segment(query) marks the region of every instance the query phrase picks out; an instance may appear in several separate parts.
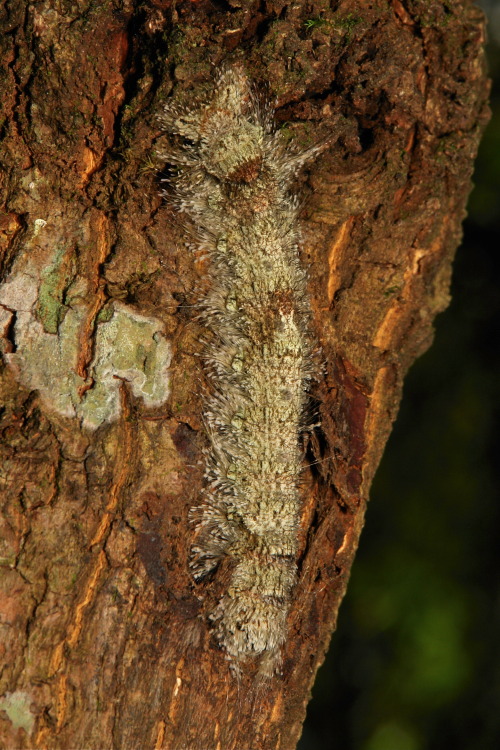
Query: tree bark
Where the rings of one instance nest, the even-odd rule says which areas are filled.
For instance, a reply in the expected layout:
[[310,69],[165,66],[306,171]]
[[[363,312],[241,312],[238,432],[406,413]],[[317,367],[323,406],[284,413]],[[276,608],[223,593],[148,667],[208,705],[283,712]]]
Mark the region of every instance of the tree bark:
[[[0,745],[9,748],[39,748],[292,749],[297,744],[312,684],[332,633],[361,531],[370,484],[397,412],[404,372],[431,343],[434,316],[447,306],[452,257],[459,242],[475,153],[487,118],[483,15],[467,0],[288,1],[206,0],[176,3],[169,0],[56,3],[51,0],[29,5],[16,0],[3,6],[2,196],[3,200],[0,303],[1,363],[1,626]],[[315,331],[325,363],[312,392],[322,425],[304,441],[305,455],[298,583],[294,591],[282,674],[260,683],[252,666],[236,678],[211,635],[205,609],[221,581],[194,584],[188,566],[192,534],[187,511],[197,503],[203,480],[202,404],[207,385],[201,360],[203,328],[196,316],[197,288],[207,283],[209,269],[185,249],[186,228],[160,197],[154,152],[164,138],[155,119],[170,94],[189,99],[210,82],[222,61],[242,61],[251,77],[277,98],[277,121],[284,134],[307,144],[327,136],[333,143],[311,167],[304,185],[302,261],[308,272]]]

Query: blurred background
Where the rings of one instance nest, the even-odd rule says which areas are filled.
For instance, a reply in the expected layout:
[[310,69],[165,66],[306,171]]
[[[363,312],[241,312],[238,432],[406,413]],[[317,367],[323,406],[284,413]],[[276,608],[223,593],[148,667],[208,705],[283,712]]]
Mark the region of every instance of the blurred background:
[[489,62],[493,85],[491,105],[493,114],[480,148],[462,243],[455,262],[451,306],[437,318],[434,346],[415,363],[407,378],[400,413],[372,489],[366,523],[330,651],[316,681],[299,750],[500,750],[500,589],[499,585],[500,473],[499,439],[500,429],[500,76],[500,0],[484,0],[480,3],[489,17]]

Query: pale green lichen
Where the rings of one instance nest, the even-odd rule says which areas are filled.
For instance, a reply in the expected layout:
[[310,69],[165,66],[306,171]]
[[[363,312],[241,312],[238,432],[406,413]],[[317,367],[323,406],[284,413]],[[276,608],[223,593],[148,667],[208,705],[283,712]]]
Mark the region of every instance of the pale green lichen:
[[48,333],[55,334],[67,310],[63,302],[65,291],[75,275],[75,263],[72,248],[61,247],[56,250],[52,263],[41,272],[41,281],[38,293],[37,315],[42,323],[44,330]]
[[36,237],[40,232],[47,224],[47,221],[43,219],[39,218],[34,221],[34,229],[33,236]]
[[54,410],[65,416],[72,417],[76,416],[74,403],[77,399],[78,388],[84,382],[74,371],[77,360],[78,331],[83,318],[84,311],[81,307],[69,310],[60,325],[58,335],[47,333],[40,322],[29,312],[18,312],[14,330],[15,340],[17,349],[14,354],[6,356],[7,361],[17,369],[21,383],[27,387],[39,391],[44,402]]
[[135,397],[142,398],[146,406],[156,406],[165,401],[168,396],[168,370],[171,358],[171,346],[161,333],[161,323],[155,319],[141,316],[120,303],[113,303],[114,313],[109,321],[98,325],[96,337],[96,352],[91,370],[96,384],[88,391],[78,409],[88,426],[97,426],[119,412],[119,379],[127,380]]
[[30,709],[32,698],[27,692],[17,691],[12,693],[7,693],[0,698],[0,710],[5,712],[8,718],[16,730],[20,728],[24,729],[29,735],[32,730],[35,718]]
[[[45,326],[39,321],[40,295],[45,281],[50,288],[53,266],[42,277],[42,286],[34,274],[24,272],[9,279],[0,289],[0,302],[6,315],[11,318],[16,349],[15,353],[5,353],[4,357],[16,373],[19,380],[24,386],[38,391],[47,409],[68,417],[79,418],[85,428],[95,429],[104,423],[117,419],[120,413],[120,379],[128,382],[135,397],[141,398],[149,408],[164,403],[169,394],[169,370],[172,348],[163,335],[161,322],[154,318],[143,316],[125,305],[117,302],[111,303],[98,321],[95,334],[94,357],[88,368],[88,374],[93,380],[92,386],[81,395],[84,380],[76,372],[79,353],[80,332],[88,313],[88,306],[71,294],[71,306],[64,305],[65,314],[58,319],[57,298],[53,295],[52,319],[48,313],[50,307],[45,303]],[[47,330],[47,321],[54,323],[58,320]],[[47,292],[44,299],[52,295]]]

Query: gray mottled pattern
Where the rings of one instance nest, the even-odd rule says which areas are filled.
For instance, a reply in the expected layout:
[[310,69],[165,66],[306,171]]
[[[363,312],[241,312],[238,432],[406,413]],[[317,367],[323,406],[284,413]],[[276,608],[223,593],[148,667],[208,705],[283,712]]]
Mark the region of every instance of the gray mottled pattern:
[[242,68],[226,69],[218,78],[211,92],[187,111],[170,105],[160,119],[167,132],[181,136],[179,145],[164,157],[180,167],[175,186],[179,208],[188,214],[196,226],[199,242],[210,255],[211,288],[203,302],[205,322],[214,335],[205,355],[213,389],[205,405],[204,417],[209,444],[206,454],[206,482],[202,504],[192,511],[196,526],[191,565],[195,579],[201,579],[224,560],[230,569],[229,587],[210,616],[218,639],[235,665],[248,657],[261,657],[261,673],[270,675],[279,664],[292,588],[296,579],[296,559],[300,501],[298,486],[300,459],[298,440],[303,424],[307,385],[311,374],[311,354],[305,274],[299,263],[297,244],[297,203],[289,186],[300,167],[318,151],[314,148],[302,153],[286,147],[279,133],[274,131],[269,107],[259,103]]

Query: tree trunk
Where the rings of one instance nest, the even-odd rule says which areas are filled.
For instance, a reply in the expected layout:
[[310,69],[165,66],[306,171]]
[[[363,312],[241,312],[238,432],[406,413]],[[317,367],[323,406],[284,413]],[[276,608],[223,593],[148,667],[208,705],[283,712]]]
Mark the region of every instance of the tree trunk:
[[[361,530],[370,484],[398,409],[404,372],[431,343],[433,318],[447,306],[452,257],[458,245],[475,154],[487,118],[483,15],[469,0],[353,0],[250,3],[246,0],[173,2],[168,0],[28,4],[15,0],[2,10],[3,99],[2,134],[2,279],[0,290],[1,372],[1,628],[0,745],[11,748],[263,750],[296,747],[311,687],[333,631]],[[206,87],[223,61],[243,63],[250,77],[277,99],[277,121],[285,136],[309,144],[327,136],[332,144],[310,168],[303,193],[301,261],[308,272],[314,329],[325,363],[312,389],[321,424],[304,442],[303,507],[299,545],[299,579],[293,593],[281,673],[261,682],[252,664],[236,677],[212,634],[206,610],[222,577],[195,584],[188,570],[193,531],[187,513],[198,503],[203,480],[203,400],[207,387],[201,354],[204,330],[195,309],[210,269],[185,248],[186,226],[160,197],[154,150],[165,140],[156,119],[169,95],[189,99]]]

